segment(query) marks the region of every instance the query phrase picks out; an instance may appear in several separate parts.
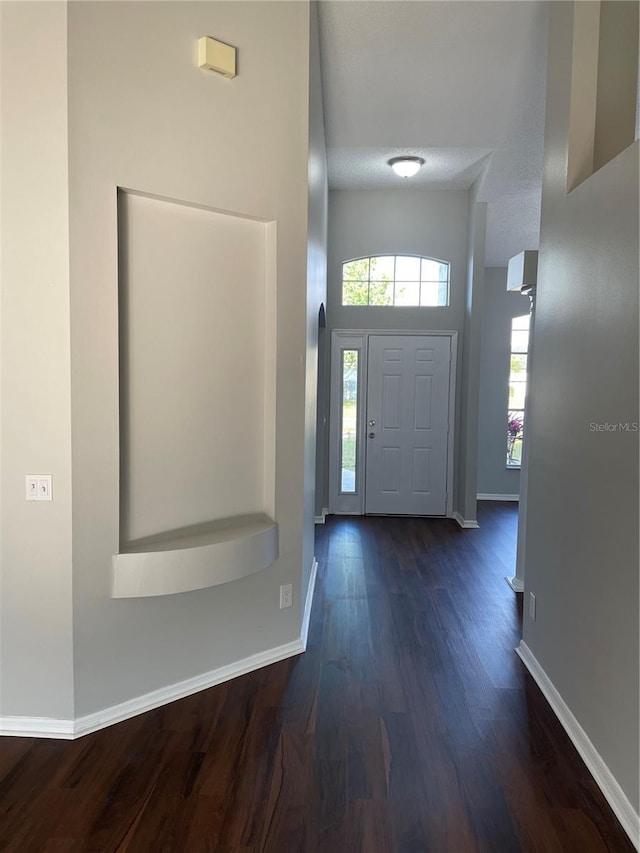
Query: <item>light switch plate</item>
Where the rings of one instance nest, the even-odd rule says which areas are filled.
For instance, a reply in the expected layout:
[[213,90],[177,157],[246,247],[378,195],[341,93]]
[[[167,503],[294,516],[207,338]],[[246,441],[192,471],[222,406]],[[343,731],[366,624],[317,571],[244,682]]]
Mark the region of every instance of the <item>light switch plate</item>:
[[280,587],[280,609],[288,608],[292,606],[293,591],[293,587],[291,583],[285,584]]
[[29,474],[25,476],[26,501],[52,501],[52,475],[45,475],[41,474],[37,475]]

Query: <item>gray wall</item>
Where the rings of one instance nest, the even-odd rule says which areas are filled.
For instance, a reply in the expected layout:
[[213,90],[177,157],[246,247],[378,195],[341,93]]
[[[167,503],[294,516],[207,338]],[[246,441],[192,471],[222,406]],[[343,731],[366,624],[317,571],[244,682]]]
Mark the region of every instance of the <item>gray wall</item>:
[[473,183],[468,196],[469,211],[466,262],[466,292],[462,343],[460,403],[457,411],[456,472],[457,489],[454,500],[454,507],[465,522],[476,522],[477,506],[476,502],[477,486],[478,419],[481,332],[486,233],[486,204],[477,202],[482,176]]
[[[67,10],[63,3],[1,3],[1,178],[2,383],[1,480],[0,715],[30,714],[66,719],[73,715],[71,464],[70,405],[68,143],[67,120]],[[24,477],[28,474],[52,473],[54,500],[50,503],[26,503]],[[30,56],[46,56],[46,73],[40,63],[25,61]]]
[[264,437],[273,434],[273,418],[266,402],[276,395],[273,371],[262,366],[273,360],[273,269],[266,264],[269,226],[257,221],[156,198],[119,193],[120,492],[120,539],[122,546],[140,538],[214,520],[260,513],[273,514],[273,440]]
[[[466,258],[468,207],[468,192],[425,191],[404,187],[396,190],[332,190],[329,194],[328,290],[327,321],[330,329],[461,329],[464,313],[466,278]],[[342,306],[342,262],[354,258],[393,253],[417,254],[434,257],[451,262],[450,307],[410,308]]]
[[[69,6],[69,73],[74,544],[74,613],[76,713],[80,715],[289,641],[299,635],[303,561],[313,529],[304,523],[307,230],[308,189],[309,5],[302,3],[227,3],[175,2],[122,3],[77,3]],[[216,588],[146,601],[112,601],[108,593],[109,562],[117,546],[117,492],[118,482],[116,261],[114,189],[117,185],[278,223],[275,250],[277,331],[275,465],[275,517],[280,526],[280,560],[265,572]],[[193,61],[198,36],[210,34],[238,47],[238,77],[230,82],[198,69]],[[277,588],[284,582],[294,583],[294,608],[280,612]]]
[[529,313],[529,301],[527,297],[506,290],[507,268],[486,268],[485,272],[480,370],[478,449],[478,473],[477,492],[484,494],[519,495],[520,471],[506,468],[506,426],[512,318]]
[[[317,446],[322,446],[322,439],[316,440],[316,429],[322,436],[323,428],[323,401],[319,399],[318,392],[324,377],[322,358],[326,330],[320,331],[318,325],[318,311],[321,303],[326,303],[327,283],[327,232],[328,198],[326,147],[322,96],[317,7],[314,1],[311,5],[310,24],[309,136],[308,278],[307,291],[307,335],[305,445],[305,531],[309,525],[313,529],[314,515],[322,510],[322,499],[317,511],[318,493],[316,482],[316,470]],[[305,574],[303,578],[303,602],[313,555],[313,540],[309,539],[306,544],[303,566]]]
[[[12,213],[3,217],[3,291],[2,714],[67,718],[83,715],[294,640],[300,635],[301,607],[313,556],[313,464],[314,400],[305,401],[315,384],[316,346],[309,321],[322,286],[323,147],[318,129],[317,54],[313,72],[314,118],[309,117],[309,5],[305,3],[182,2],[3,4],[3,202]],[[265,451],[274,457],[275,517],[280,526],[280,559],[265,572],[208,590],[145,600],[110,599],[110,560],[119,548],[118,267],[116,190],[118,186],[258,219],[275,238],[269,264],[274,270],[276,300],[270,325],[277,330],[275,434],[265,434]],[[231,82],[196,68],[196,40],[206,33],[238,47],[239,76]],[[54,502],[29,504],[24,501],[24,473],[54,474]],[[294,588],[294,607],[279,611],[279,585],[290,581]],[[314,218],[314,261],[308,265],[307,217]],[[316,168],[309,200],[309,135],[311,131]],[[34,51],[47,57],[47,71],[24,60]],[[307,272],[314,294],[307,298]]]
[[637,54],[639,23],[639,3],[626,0],[607,0],[600,4],[596,114],[594,141],[594,169],[598,169],[623,150],[635,139],[636,113],[638,89],[638,67]]
[[[336,190],[329,193],[328,285],[327,304],[327,339],[333,329],[456,330],[461,333],[463,329],[467,280],[466,252],[467,248],[469,193],[465,191],[425,191],[404,187],[396,190],[364,191]],[[403,253],[430,256],[451,262],[450,307],[426,308],[410,308],[342,306],[342,263],[353,258],[396,253]],[[327,506],[328,472],[328,433],[325,431],[325,442],[322,451],[326,463],[323,473],[322,506]],[[459,369],[457,379],[457,395],[460,396],[461,374]],[[330,381],[328,371],[325,388]]]
[[620,784],[634,808],[638,809],[639,628],[638,621],[638,432],[592,430],[591,424],[638,422],[638,145],[637,141],[567,195],[566,186],[573,4],[555,3],[551,5],[550,48],[542,214],[535,335],[535,364],[532,388],[532,412],[525,568],[525,601],[530,591],[537,595],[537,620],[524,616],[524,639]]

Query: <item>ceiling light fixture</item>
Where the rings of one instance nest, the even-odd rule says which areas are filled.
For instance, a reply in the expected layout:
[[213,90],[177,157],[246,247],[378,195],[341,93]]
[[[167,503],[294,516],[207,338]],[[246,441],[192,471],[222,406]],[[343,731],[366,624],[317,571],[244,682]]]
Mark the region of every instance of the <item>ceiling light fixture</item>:
[[388,163],[397,175],[405,178],[414,176],[425,162],[421,157],[413,156],[400,156],[389,159]]

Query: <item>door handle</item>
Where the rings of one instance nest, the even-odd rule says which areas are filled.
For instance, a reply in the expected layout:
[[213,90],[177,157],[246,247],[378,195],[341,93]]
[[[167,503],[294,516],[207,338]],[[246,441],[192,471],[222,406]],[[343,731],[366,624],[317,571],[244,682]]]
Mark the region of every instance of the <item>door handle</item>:
[[368,435],[369,438],[372,439],[375,437],[375,433],[374,432],[370,432]]
[[369,421],[369,426],[374,426],[376,425],[376,421],[372,419],[370,420]]

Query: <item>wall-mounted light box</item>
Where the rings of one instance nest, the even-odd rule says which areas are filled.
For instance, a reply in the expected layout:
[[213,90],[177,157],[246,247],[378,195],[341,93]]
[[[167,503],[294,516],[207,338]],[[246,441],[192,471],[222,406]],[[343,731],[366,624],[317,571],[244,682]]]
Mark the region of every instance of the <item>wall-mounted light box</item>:
[[537,283],[538,252],[533,250],[526,250],[511,258],[508,262],[507,285],[507,290],[519,292],[531,287],[535,288]]
[[236,48],[210,37],[203,37],[198,40],[198,67],[215,72],[229,79],[236,77]]

